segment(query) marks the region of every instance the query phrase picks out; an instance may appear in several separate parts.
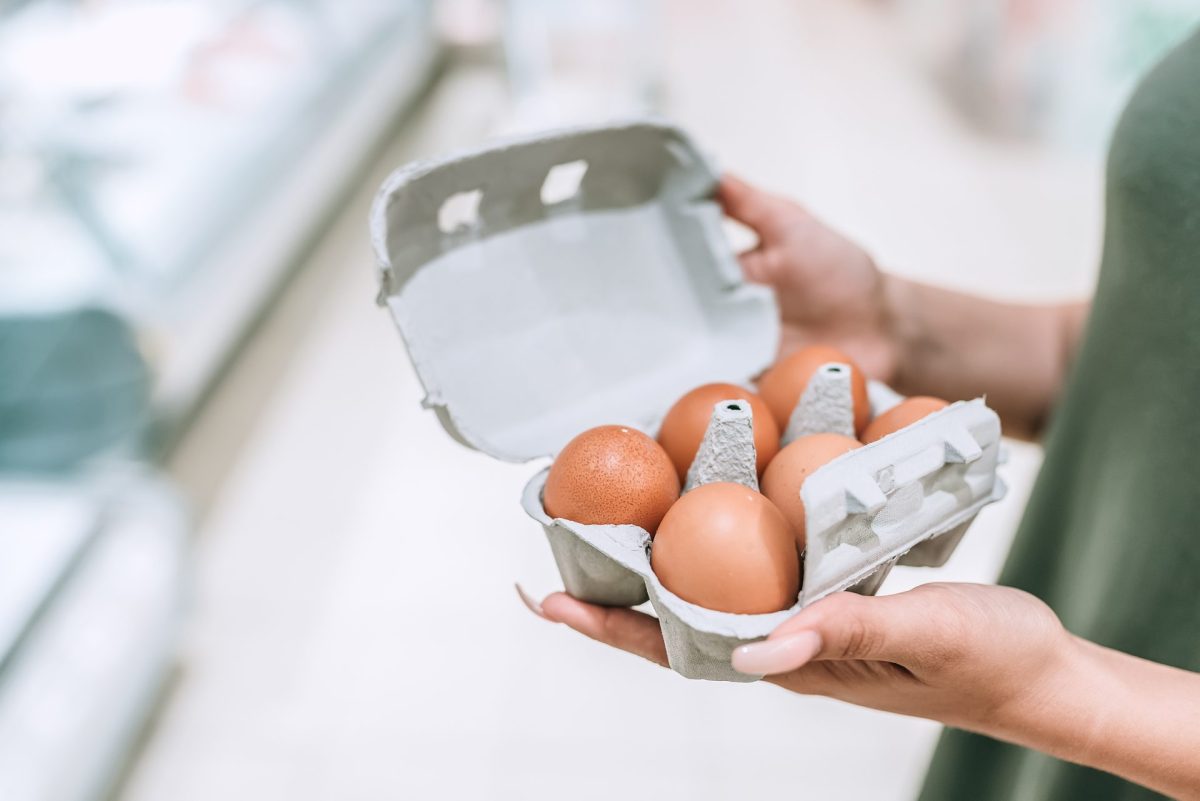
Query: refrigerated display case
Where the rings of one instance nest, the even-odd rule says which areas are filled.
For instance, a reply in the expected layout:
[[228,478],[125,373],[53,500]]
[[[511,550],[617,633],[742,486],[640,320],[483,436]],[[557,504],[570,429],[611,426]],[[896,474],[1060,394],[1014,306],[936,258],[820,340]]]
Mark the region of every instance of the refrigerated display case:
[[169,673],[186,589],[187,518],[179,499],[162,478],[143,469],[130,466],[53,479],[0,479],[0,669],[0,797],[8,801],[85,801],[106,796]]
[[111,0],[85,3],[31,2],[0,12],[0,177],[0,228],[13,234],[0,237],[0,282],[13,298],[34,295],[41,301],[88,297],[119,309],[135,323],[155,372],[155,411],[167,433],[190,413],[323,220],[333,211],[380,140],[434,74],[440,50],[433,30],[431,0],[310,0],[303,2],[228,0]]
[[151,466],[187,423],[240,344],[392,130],[437,72],[441,56],[429,0],[120,0],[0,2],[0,798],[4,801],[80,801],[103,798],[120,772],[169,674],[186,591],[188,519],[176,494]]

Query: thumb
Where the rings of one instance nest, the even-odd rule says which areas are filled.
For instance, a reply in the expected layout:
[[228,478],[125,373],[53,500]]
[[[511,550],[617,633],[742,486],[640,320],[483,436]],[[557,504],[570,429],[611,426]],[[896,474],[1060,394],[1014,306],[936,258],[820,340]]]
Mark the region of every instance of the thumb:
[[721,179],[717,192],[718,199],[728,216],[748,226],[760,235],[760,239],[768,239],[778,236],[781,230],[786,226],[789,216],[788,212],[794,207],[786,200],[760,189],[730,174],[725,174]]
[[732,664],[738,671],[758,675],[768,675],[792,671],[811,661],[828,660],[859,660],[904,663],[912,657],[914,645],[929,639],[928,610],[923,609],[924,603],[902,595],[867,597],[847,592],[840,592],[819,601],[778,627],[767,639],[735,649]]

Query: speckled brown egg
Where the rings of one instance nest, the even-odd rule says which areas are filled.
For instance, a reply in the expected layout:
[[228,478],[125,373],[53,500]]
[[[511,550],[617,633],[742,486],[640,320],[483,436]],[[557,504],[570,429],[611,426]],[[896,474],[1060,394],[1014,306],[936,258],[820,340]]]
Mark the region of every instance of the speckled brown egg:
[[945,408],[949,405],[946,401],[934,397],[924,396],[915,396],[906,399],[872,420],[862,434],[862,443],[869,444],[912,424],[932,413]]
[[865,374],[846,354],[835,348],[822,345],[812,345],[798,350],[779,361],[762,376],[758,383],[759,392],[771,411],[781,432],[785,431],[791,416],[799,400],[816,370],[823,365],[832,362],[848,364],[851,369],[851,392],[853,405],[855,431],[860,434],[867,426],[870,416],[870,408]]
[[737,483],[713,483],[694,488],[673,505],[661,523],[651,551],[651,566],[659,581],[674,594],[687,601],[712,610],[743,614],[769,613],[789,608],[796,603],[800,585],[799,559],[793,532],[779,509],[761,494]]
[[759,395],[743,387],[725,383],[711,383],[699,387],[687,393],[672,406],[663,420],[657,439],[672,460],[680,479],[684,480],[700,446],[712,416],[714,406],[721,401],[738,399],[747,401],[751,408],[757,471],[760,476],[770,460],[779,450],[780,433],[770,409]]
[[806,544],[805,508],[800,495],[800,489],[805,480],[816,470],[840,455],[860,447],[861,443],[851,438],[836,434],[823,433],[800,437],[782,449],[765,471],[761,483],[762,493],[778,507],[795,532],[798,549],[803,550]]
[[543,491],[543,506],[550,516],[587,524],[635,524],[653,535],[664,515],[679,496],[680,482],[673,464],[665,451],[656,441],[640,431],[622,426],[608,425],[590,429],[572,439],[558,455],[551,467]]

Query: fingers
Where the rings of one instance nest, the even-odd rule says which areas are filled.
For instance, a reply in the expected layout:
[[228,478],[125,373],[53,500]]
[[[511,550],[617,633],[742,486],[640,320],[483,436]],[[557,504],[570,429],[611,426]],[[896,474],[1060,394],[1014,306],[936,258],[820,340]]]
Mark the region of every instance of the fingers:
[[791,692],[807,695],[824,695],[831,696],[837,689],[837,677],[832,676],[828,668],[832,664],[839,663],[821,662],[810,663],[788,672],[772,675],[765,675],[763,681],[783,688]]
[[[791,674],[787,683],[794,684],[808,675],[824,678],[829,669],[817,670],[819,664],[851,661],[886,662],[905,667],[922,664],[931,655],[953,653],[964,633],[949,625],[940,607],[946,600],[928,592],[911,591],[890,596],[867,597],[843,591],[822,599],[779,626],[764,640],[736,648],[732,656],[732,666],[746,674],[784,677],[779,674]],[[538,604],[517,587],[525,606],[545,620],[562,623],[592,639],[642,657],[664,667],[669,663],[658,619],[627,608],[609,608],[581,602],[564,593],[553,593]],[[814,670],[795,672],[810,665]]]
[[868,597],[842,591],[819,601],[778,627],[766,640],[739,647],[733,653],[733,666],[743,673],[772,675],[792,671],[813,661],[832,660],[877,660],[903,664],[912,657],[918,644],[937,638],[940,634],[930,622],[930,612],[925,601],[907,593],[892,596]]
[[857,660],[851,661],[817,660],[785,673],[764,676],[763,681],[779,686],[791,692],[809,695],[820,695],[860,703],[864,697],[875,691],[889,692],[887,688],[898,682],[906,683],[914,681],[912,672],[892,662]]
[[521,600],[528,610],[540,618],[548,620],[544,612],[540,603],[527,593],[519,583],[515,583],[514,586]]
[[767,252],[760,246],[741,254],[738,257],[743,274],[749,281],[760,284],[771,284],[771,278]]
[[761,239],[769,239],[778,235],[787,224],[790,216],[797,208],[788,201],[759,189],[732,175],[724,174],[718,187],[717,197],[728,216],[752,228],[759,234]]
[[658,619],[630,609],[603,607],[581,602],[564,593],[552,593],[543,600],[540,606],[540,616],[553,622],[562,623],[590,638],[642,657],[664,667],[668,664],[666,651]]
[[817,631],[808,630],[758,642],[736,648],[733,652],[731,662],[735,670],[751,675],[772,675],[794,670],[807,664],[819,654],[823,646],[822,638]]

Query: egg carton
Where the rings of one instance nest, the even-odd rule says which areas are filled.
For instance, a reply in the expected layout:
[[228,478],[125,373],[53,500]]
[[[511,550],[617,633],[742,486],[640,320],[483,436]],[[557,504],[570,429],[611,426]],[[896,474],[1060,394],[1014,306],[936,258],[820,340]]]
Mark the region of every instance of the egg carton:
[[[778,310],[770,290],[746,283],[722,229],[720,208],[714,199],[718,173],[681,130],[659,121],[637,120],[502,141],[455,157],[409,165],[386,179],[372,208],[371,231],[381,279],[378,301],[391,311],[432,409],[450,435],[465,445],[513,462],[554,456],[574,435],[600,424],[622,424],[653,434],[670,404],[697,385],[717,381],[744,385],[772,362],[779,338]],[[524,510],[543,526],[567,592],[585,601],[629,607],[650,600],[661,622],[671,666],[686,677],[735,681],[756,679],[731,670],[730,655],[737,645],[763,637],[799,608],[840,589],[873,594],[894,564],[941,565],[978,511],[1005,491],[996,473],[1000,438],[999,418],[980,400],[956,403],[871,445],[852,451],[813,472],[802,487],[808,536],[803,588],[793,608],[762,616],[712,611],[680,599],[660,584],[649,565],[650,534],[629,525],[586,525],[547,516],[540,499],[547,469],[534,476],[523,493]],[[745,415],[715,421],[688,476],[687,488],[713,480],[756,481]],[[809,385],[785,431],[784,440],[819,430],[851,433],[847,366],[829,365]],[[901,399],[882,384],[870,385],[871,408],[877,414]]]
[[[801,592],[794,606],[778,613],[746,615],[714,611],[681,599],[661,584],[651,568],[652,537],[634,525],[588,525],[547,515],[541,498],[549,467],[527,483],[522,500],[525,511],[543,526],[567,592],[578,599],[609,606],[635,606],[649,600],[661,623],[670,667],[687,678],[747,682],[762,678],[734,672],[729,661],[735,647],[762,638],[803,607],[841,589],[874,595],[894,565],[939,566],[945,563],[980,509],[1004,495],[1005,487],[995,473],[1001,450],[998,416],[980,399],[953,404],[883,439],[842,455],[813,472],[800,488],[805,507],[807,536]],[[746,478],[741,459],[734,459],[727,470],[718,465],[707,479],[689,483],[693,485],[731,479],[755,487],[758,481]],[[831,429],[810,419],[810,434]]]

